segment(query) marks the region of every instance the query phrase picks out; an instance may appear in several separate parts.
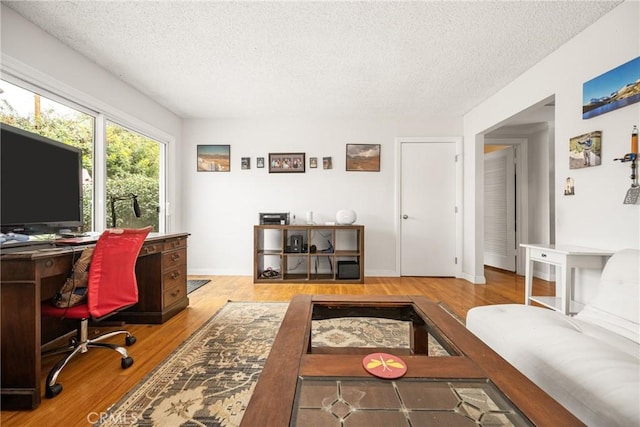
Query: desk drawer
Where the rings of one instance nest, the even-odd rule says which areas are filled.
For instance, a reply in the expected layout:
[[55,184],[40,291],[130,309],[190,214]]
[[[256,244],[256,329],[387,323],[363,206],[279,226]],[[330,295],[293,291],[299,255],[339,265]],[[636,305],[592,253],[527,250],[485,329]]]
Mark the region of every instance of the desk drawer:
[[[167,308],[186,297],[186,283],[185,276],[181,274],[180,278],[173,279],[175,282],[175,286],[169,288],[167,282],[165,282],[165,289],[163,293],[163,309]],[[169,276],[172,273],[168,273]],[[164,277],[167,279],[167,276]]]
[[535,248],[530,248],[530,258],[535,261],[554,264],[564,264],[566,257],[564,254],[547,250]]
[[182,237],[184,238],[177,238],[168,240],[164,242],[164,249],[165,251],[169,251],[175,249],[182,248],[186,247],[187,241],[186,237]]
[[[71,258],[55,257],[54,258],[42,259],[37,261],[36,271],[38,271],[41,278],[53,276],[58,275],[67,275],[71,272],[72,266]],[[3,276],[3,281],[5,278]]]
[[168,252],[163,254],[163,267],[165,271],[168,269],[182,265],[186,264],[186,248],[182,249]]
[[181,266],[181,267],[168,271],[163,274],[163,289],[166,290],[181,285],[186,286],[186,265]]
[[163,246],[162,242],[156,242],[154,243],[147,243],[143,245],[140,252],[140,256],[149,255],[156,253],[158,253],[162,251]]

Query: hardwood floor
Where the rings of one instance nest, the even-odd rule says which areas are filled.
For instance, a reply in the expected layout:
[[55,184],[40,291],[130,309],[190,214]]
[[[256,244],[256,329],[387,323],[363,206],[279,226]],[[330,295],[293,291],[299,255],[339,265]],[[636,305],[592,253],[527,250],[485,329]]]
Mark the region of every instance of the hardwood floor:
[[[228,301],[287,301],[295,294],[394,295],[423,295],[435,301],[443,301],[463,319],[470,308],[481,305],[524,302],[524,277],[488,267],[485,271],[487,285],[475,285],[461,279],[409,277],[366,277],[364,285],[253,284],[251,276],[194,276],[193,279],[211,279],[210,283],[189,294],[190,303],[189,307],[162,325],[125,325],[137,338],[137,343],[128,349],[135,362],[131,368],[122,370],[118,353],[93,348],[86,354],[76,358],[63,370],[58,379],[64,389],[62,393],[53,399],[43,398],[41,405],[33,411],[1,411],[0,423],[3,427],[16,426],[87,426],[98,421],[108,407],[120,399]],[[534,279],[535,294],[554,294],[556,288],[552,283]],[[49,370],[61,356],[57,355],[42,359],[42,382],[44,391],[44,381]],[[97,334],[113,328],[93,328],[91,332]],[[120,343],[124,341],[122,337],[115,337],[114,342]]]

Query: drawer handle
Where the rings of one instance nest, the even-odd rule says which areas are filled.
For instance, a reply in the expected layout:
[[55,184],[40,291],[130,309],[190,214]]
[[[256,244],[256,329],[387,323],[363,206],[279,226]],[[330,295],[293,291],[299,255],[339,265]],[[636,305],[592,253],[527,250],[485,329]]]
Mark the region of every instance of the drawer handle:
[[180,294],[180,290],[179,289],[177,290],[176,291],[171,293],[171,296],[174,297],[178,296]]
[[180,277],[180,272],[176,272],[178,271],[171,273],[171,278],[174,280],[179,277]]
[[174,254],[173,254],[171,258],[172,258],[173,261],[178,261],[176,260],[180,259],[180,255],[176,253]]
[[541,255],[542,258],[546,258],[547,256],[547,254],[543,253]]
[[45,262],[45,267],[50,268],[48,267],[52,267],[54,263],[53,260],[50,259]]

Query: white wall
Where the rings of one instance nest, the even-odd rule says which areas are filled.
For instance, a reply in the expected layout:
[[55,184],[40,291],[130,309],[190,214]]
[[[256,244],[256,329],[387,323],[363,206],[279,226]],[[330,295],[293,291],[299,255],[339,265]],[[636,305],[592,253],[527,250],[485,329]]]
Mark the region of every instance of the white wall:
[[[176,177],[179,173],[179,152],[176,148],[181,131],[181,122],[180,118],[87,59],[38,28],[2,4],[1,9],[1,29],[2,73],[4,77],[9,74],[87,107],[101,111],[119,123],[133,128],[168,144],[168,201],[173,205],[179,206],[180,202],[176,188]],[[179,231],[180,220],[178,211],[172,209],[168,222],[168,231]]]
[[[471,279],[483,280],[482,251],[483,222],[482,172],[482,134],[515,114],[555,94],[555,220],[556,244],[570,244],[614,250],[627,247],[640,248],[640,206],[622,205],[624,196],[631,183],[629,166],[611,160],[629,151],[631,127],[640,121],[640,102],[588,120],[582,120],[582,84],[591,79],[640,55],[640,38],[638,24],[640,13],[640,1],[627,1],[619,6],[467,114],[464,118],[464,165],[465,169],[464,254],[463,269]],[[569,171],[567,158],[569,138],[599,129],[603,132],[603,161],[601,166]],[[563,195],[564,179],[572,175],[576,183],[576,196],[567,197]]]
[[[184,156],[182,162],[183,215],[185,228],[191,233],[189,241],[189,274],[252,275],[253,226],[258,223],[259,212],[291,212],[303,224],[306,211],[313,210],[315,222],[333,221],[337,210],[350,207],[357,212],[357,223],[365,225],[365,269],[368,276],[395,275],[396,269],[394,137],[411,136],[443,136],[460,135],[462,128],[461,119],[401,120],[359,120],[319,119],[297,120],[186,120],[183,125]],[[381,144],[381,172],[345,172],[346,143]],[[231,172],[196,172],[196,146],[200,144],[231,144]],[[264,169],[256,169],[256,157],[265,157],[266,163],[270,152],[305,152],[307,173],[269,174],[267,164]],[[333,170],[322,169],[322,157],[333,157]],[[240,170],[241,157],[251,157],[251,170]],[[318,169],[309,169],[309,157],[318,157]]]
[[[529,191],[529,212],[528,217],[533,220],[529,222],[528,237],[530,242],[546,244],[553,243],[554,237],[551,232],[551,207],[549,194],[553,194],[552,188],[553,184],[553,167],[554,163],[550,157],[554,155],[551,142],[549,128],[544,129],[529,135],[528,153]],[[534,267],[534,276],[547,280],[552,280],[555,278],[551,275],[552,267],[546,264],[536,263]]]

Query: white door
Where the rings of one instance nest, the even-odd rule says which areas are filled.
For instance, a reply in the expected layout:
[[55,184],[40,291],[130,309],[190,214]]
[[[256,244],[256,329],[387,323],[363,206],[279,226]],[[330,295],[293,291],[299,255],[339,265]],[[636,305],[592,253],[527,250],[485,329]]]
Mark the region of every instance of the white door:
[[484,190],[485,208],[484,259],[486,265],[514,272],[516,271],[516,250],[515,197],[515,178],[514,147],[509,147],[485,154],[484,159],[485,178]]
[[452,142],[401,142],[401,195],[400,205],[401,251],[400,272],[402,276],[456,276],[456,166],[455,162],[456,144]]

